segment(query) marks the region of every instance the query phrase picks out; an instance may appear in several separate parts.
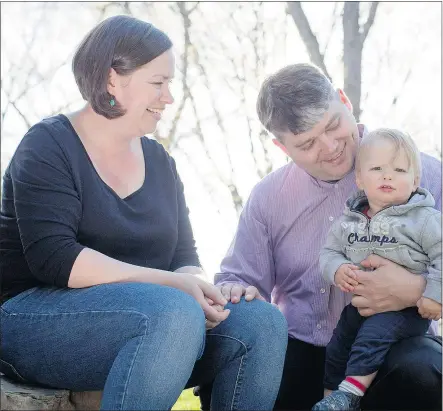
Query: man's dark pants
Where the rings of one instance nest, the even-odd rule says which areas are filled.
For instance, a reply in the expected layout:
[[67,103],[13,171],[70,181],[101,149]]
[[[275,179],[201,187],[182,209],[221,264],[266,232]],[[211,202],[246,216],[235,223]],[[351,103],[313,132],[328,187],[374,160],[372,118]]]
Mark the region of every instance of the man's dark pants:
[[[408,338],[393,345],[388,354],[374,381],[366,393],[361,404],[362,410],[442,410],[442,341],[441,337],[425,336]],[[279,410],[310,410],[314,404],[323,398],[323,385],[326,348],[312,345],[295,339],[289,338],[283,375],[279,393],[274,409]],[[203,410],[210,410],[210,401],[211,385],[200,387],[199,392]]]

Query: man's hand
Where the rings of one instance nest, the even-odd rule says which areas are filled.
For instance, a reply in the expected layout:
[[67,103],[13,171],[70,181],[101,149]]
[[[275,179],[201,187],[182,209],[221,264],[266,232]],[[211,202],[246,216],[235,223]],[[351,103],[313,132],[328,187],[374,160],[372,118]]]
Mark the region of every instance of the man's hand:
[[354,270],[359,270],[359,267],[351,264],[342,264],[337,270],[335,274],[334,281],[337,286],[344,292],[350,292],[354,291],[354,287],[358,285],[356,273],[355,275]]
[[419,309],[418,311],[421,316],[426,319],[434,320],[439,321],[442,315],[442,305],[436,301],[429,298],[422,297],[418,300],[417,305]]
[[240,300],[242,295],[245,295],[245,300],[250,301],[254,299],[258,299],[264,301],[265,300],[260,294],[257,288],[253,286],[249,286],[245,288],[243,285],[237,283],[235,284],[230,283],[219,286],[221,293],[225,297],[227,301],[231,301],[233,303],[238,303]]
[[413,274],[408,271],[404,268],[392,262],[377,255],[372,254],[360,263],[364,268],[372,268],[375,270],[369,272],[359,270],[355,271],[359,284],[354,289],[354,295],[352,302],[362,316],[369,316],[377,313],[389,311],[398,311],[408,307],[415,306],[417,301],[420,299],[425,287],[425,280],[422,276]]

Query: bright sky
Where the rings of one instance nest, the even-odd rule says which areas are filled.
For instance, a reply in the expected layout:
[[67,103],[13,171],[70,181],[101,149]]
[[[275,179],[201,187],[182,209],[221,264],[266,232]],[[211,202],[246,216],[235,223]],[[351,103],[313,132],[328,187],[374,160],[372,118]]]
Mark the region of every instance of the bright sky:
[[[363,72],[363,121],[371,128],[382,126],[397,127],[409,132],[423,151],[435,155],[435,147],[441,147],[441,3],[411,2],[381,2],[377,17],[364,49]],[[70,69],[70,55],[84,35],[97,22],[98,12],[93,10],[99,3],[30,3],[2,3],[1,71],[2,83],[2,113],[6,102],[3,88],[9,91],[14,80],[13,96],[27,89],[26,97],[19,101],[18,108],[34,123],[68,102],[74,102],[70,109],[78,108],[82,103]],[[246,92],[247,112],[254,119],[257,86],[264,78],[253,78],[252,51],[246,33],[239,43],[227,28],[237,21],[245,34],[255,23],[251,9],[253,3],[227,3],[203,2],[193,20],[193,31],[206,40],[204,53],[214,61],[210,71],[211,87],[217,95],[217,103],[226,120],[227,138],[209,121],[204,122],[205,135],[215,160],[223,173],[229,176],[224,145],[228,140],[237,182],[242,196],[246,199],[258,178],[252,166],[244,114],[239,109],[241,91],[234,82],[230,91],[223,81],[226,76],[230,76],[230,66],[225,59],[227,51],[237,62],[246,56],[249,69],[246,74],[250,85]],[[216,272],[234,234],[237,222],[237,216],[231,205],[229,193],[218,181],[199,144],[193,138],[183,139],[182,148],[186,149],[198,169],[191,167],[187,158],[178,150],[173,151],[183,181],[200,257],[205,268],[211,276]],[[261,12],[265,19],[261,39],[270,55],[264,63],[264,73],[269,74],[287,64],[308,61],[308,57],[291,18],[285,16],[283,3],[265,2]],[[338,87],[342,86],[340,19],[331,35],[333,2],[311,2],[302,4],[322,47],[329,38],[326,64]],[[146,15],[146,3],[130,3],[137,15],[145,16],[172,37],[179,55],[181,51],[182,32],[180,20],[170,11],[169,3],[155,3],[155,9]],[[23,121],[13,108],[9,108],[2,125],[2,174],[17,145],[27,129]],[[189,78],[196,82],[193,88],[201,116],[211,115],[210,102],[197,71],[192,71]],[[180,125],[181,133],[192,132],[194,125],[192,114],[187,113]],[[276,167],[287,162],[278,150],[269,143],[269,149]],[[50,73],[50,80],[44,87],[31,87],[38,79],[38,73]],[[11,62],[19,68],[17,76],[13,79],[10,74]],[[26,75],[34,60],[36,65],[26,87]],[[33,46],[26,45],[36,26],[38,28]],[[175,106],[165,118],[165,126],[175,113]],[[51,74],[50,70],[65,61],[69,63]],[[393,95],[399,95],[397,106],[392,107],[391,103]],[[229,12],[235,6],[234,20],[229,18]],[[176,96],[180,95],[180,83],[175,85]],[[112,6],[107,15],[116,14],[116,8]],[[225,44],[228,51],[219,49],[220,41]],[[402,84],[410,68],[411,72],[407,82]],[[369,3],[361,3],[365,13]],[[211,188],[211,197],[206,193]]]

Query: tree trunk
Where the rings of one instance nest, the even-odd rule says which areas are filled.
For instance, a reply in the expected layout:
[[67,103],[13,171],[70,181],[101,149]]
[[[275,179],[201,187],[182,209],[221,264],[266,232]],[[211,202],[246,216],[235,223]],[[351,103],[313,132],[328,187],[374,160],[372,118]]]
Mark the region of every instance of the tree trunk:
[[349,98],[353,107],[353,113],[358,123],[361,112],[360,104],[361,100],[361,85],[362,53],[363,46],[362,37],[360,33],[359,18],[359,2],[345,2],[343,13],[343,53],[344,75],[344,91]]

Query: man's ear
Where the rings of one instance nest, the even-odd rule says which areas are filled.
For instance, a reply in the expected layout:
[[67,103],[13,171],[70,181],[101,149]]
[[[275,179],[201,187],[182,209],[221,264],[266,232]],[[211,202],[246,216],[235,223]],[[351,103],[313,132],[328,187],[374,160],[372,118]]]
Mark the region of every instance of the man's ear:
[[350,100],[342,89],[337,89],[337,91],[339,95],[340,101],[349,109],[351,113],[353,112],[353,108],[352,104]]
[[275,145],[281,149],[285,154],[289,156],[288,150],[287,149],[285,145],[280,141],[276,138],[273,138],[272,141]]

